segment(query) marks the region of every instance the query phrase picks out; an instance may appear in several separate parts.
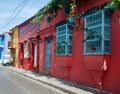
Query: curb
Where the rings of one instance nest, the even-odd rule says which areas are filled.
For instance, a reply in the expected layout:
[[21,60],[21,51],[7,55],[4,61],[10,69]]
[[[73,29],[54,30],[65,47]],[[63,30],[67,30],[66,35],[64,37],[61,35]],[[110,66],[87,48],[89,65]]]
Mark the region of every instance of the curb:
[[23,73],[18,72],[10,69],[6,67],[7,68],[3,68],[8,70],[9,70],[9,71],[17,73],[25,77],[27,77],[33,80],[39,81],[40,82],[49,86],[51,86],[66,93],[71,94],[79,94],[77,93],[76,93],[70,90],[57,86],[50,83],[48,83],[44,81],[37,79],[33,77],[30,77],[30,76]]
[[[64,87],[60,87],[56,85],[51,83],[48,83],[48,82],[43,81],[39,79],[36,79],[36,78],[29,76],[29,75],[25,74],[24,70],[23,73],[22,72],[15,71],[7,67],[5,68],[5,67],[1,67],[15,73],[19,74],[25,77],[32,79],[33,80],[40,82],[46,85],[53,87],[54,88],[58,89],[58,90],[60,90],[66,93],[68,93],[68,94],[83,94],[83,93],[78,93],[70,90],[70,89],[66,89]],[[89,90],[87,94],[89,93],[91,93],[91,94],[115,94],[111,92],[108,92],[103,90],[99,90],[95,88],[92,88],[92,87],[88,87],[94,90],[91,90],[91,92]],[[85,90],[82,89],[81,90],[85,91]],[[87,92],[87,91],[86,91]],[[85,93],[84,94],[85,94]]]
[[51,86],[62,91],[66,93],[73,94],[79,94],[74,92],[61,87],[59,87],[50,83],[45,82],[41,80],[36,79],[27,75],[23,74],[21,75],[25,75],[24,76],[29,78],[40,82],[49,86]]

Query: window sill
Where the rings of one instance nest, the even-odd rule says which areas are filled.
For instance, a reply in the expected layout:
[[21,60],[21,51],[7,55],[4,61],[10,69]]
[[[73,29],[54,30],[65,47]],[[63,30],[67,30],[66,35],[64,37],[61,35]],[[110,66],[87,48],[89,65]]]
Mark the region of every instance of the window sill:
[[72,56],[72,54],[70,55],[60,55],[56,54],[56,56]]
[[97,53],[83,53],[83,55],[110,55],[112,53],[106,53],[101,52]]

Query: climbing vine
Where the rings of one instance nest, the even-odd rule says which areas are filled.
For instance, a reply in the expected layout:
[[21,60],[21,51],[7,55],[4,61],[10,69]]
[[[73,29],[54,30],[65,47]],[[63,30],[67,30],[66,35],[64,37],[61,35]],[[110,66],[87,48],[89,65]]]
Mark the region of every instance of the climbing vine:
[[64,12],[68,14],[68,16],[67,20],[69,20],[72,16],[73,18],[76,6],[76,0],[52,0],[51,2],[36,14],[36,17],[31,21],[34,23],[41,23],[41,21],[42,21],[44,17],[49,15],[50,17],[48,18],[52,19],[55,18],[58,14],[58,10],[64,8]]
[[[47,23],[51,22],[53,18],[55,18],[58,14],[58,10],[64,8],[64,11],[67,15],[68,13],[68,18],[65,20],[69,21],[71,18],[75,18],[77,21],[76,31],[84,30],[87,31],[89,30],[86,28],[81,28],[81,19],[83,15],[81,11],[82,3],[81,1],[83,0],[52,0],[51,2],[37,13],[35,17],[32,21],[32,23],[40,23],[40,25],[44,17],[47,17]],[[111,0],[111,1],[108,6],[108,4],[107,3],[104,7],[107,9],[110,9],[111,7],[120,10],[120,0]],[[95,35],[92,33],[90,33],[83,42],[85,42],[85,41],[90,39],[91,38],[97,37],[97,38],[101,40],[101,36],[97,35]],[[63,51],[58,47],[57,46],[56,53],[60,53]],[[100,11],[98,10],[102,8],[100,8],[99,9],[98,7],[92,10],[96,11]],[[88,0],[89,3],[93,2],[92,0]],[[75,15],[75,12],[77,8],[77,15]],[[103,6],[102,7],[103,9]],[[72,28],[73,30],[73,27]]]
[[[68,20],[73,17],[75,16],[75,11],[76,7],[78,7],[77,10],[78,8],[77,16],[74,18],[76,18],[78,23],[76,29],[76,31],[79,31],[81,29],[80,26],[81,28],[80,24],[82,15],[81,10],[81,5],[82,7],[81,2],[83,0],[52,0],[52,1],[37,13],[35,17],[32,21],[32,23],[40,23],[41,25],[41,22],[45,16],[48,16],[48,18],[47,22],[51,22],[53,18],[55,18],[58,14],[58,10],[64,8],[64,12],[68,14],[68,16],[67,20]],[[113,6],[111,7],[115,7],[115,8],[120,10],[120,0],[111,0],[110,7]],[[89,2],[92,2],[92,0],[89,0]]]
[[120,0],[112,0],[111,5],[111,6],[116,8],[116,9],[120,10]]

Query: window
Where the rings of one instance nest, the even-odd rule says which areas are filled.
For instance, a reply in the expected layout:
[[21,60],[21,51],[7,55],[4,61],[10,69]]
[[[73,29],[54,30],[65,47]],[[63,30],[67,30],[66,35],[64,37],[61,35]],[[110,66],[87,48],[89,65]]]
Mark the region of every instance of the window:
[[3,36],[0,36],[0,46],[2,47],[4,42],[3,41]]
[[56,52],[57,55],[72,55],[72,42],[73,34],[73,30],[68,28],[68,23],[58,26],[57,27],[57,35],[56,39],[57,37],[56,42],[57,40],[56,45],[57,45]]
[[29,58],[30,56],[30,48],[29,50],[30,46],[30,43],[29,42],[25,42],[24,45],[24,58]]
[[0,41],[2,41],[2,36],[0,36]]
[[85,16],[85,28],[86,28],[84,36],[85,40],[84,45],[84,53],[87,54],[94,54],[92,53],[99,54],[109,54],[110,52],[111,34],[110,30],[111,32],[110,25],[111,27],[110,20],[110,12],[108,11],[102,10],[94,13],[88,14],[90,15]]

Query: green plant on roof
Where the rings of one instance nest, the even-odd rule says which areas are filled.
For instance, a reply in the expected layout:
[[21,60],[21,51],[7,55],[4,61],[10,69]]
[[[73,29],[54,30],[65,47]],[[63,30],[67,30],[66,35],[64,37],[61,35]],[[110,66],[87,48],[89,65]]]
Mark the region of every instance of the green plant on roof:
[[[52,19],[58,15],[58,10],[64,8],[68,9],[66,10],[68,14],[68,18],[66,20],[68,21],[71,17],[76,17],[76,21],[77,19],[77,24],[76,29],[77,31],[81,30],[81,22],[80,24],[82,16],[83,15],[81,11],[82,3],[83,0],[50,0],[52,1],[41,10],[37,13],[35,17],[32,21],[32,23],[40,23],[40,25],[42,21],[45,16],[51,16]],[[120,10],[120,0],[111,0],[110,5],[110,7],[115,7],[115,8]],[[75,15],[74,16],[75,12],[76,7],[78,7],[77,14],[76,16]],[[93,0],[89,0],[87,1],[91,3],[92,1]],[[106,9],[108,6],[105,6]]]

